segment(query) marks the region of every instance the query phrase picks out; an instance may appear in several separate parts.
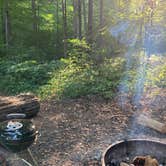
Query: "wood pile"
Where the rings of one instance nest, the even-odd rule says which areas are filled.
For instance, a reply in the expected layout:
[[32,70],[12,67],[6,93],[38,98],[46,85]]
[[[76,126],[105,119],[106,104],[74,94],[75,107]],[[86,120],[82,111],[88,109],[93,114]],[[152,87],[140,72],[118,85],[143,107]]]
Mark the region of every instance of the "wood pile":
[[40,109],[40,104],[38,98],[31,94],[21,94],[17,96],[11,96],[7,97],[3,96],[0,96],[0,121],[6,120],[6,118],[7,114],[16,113],[21,113],[26,114],[26,118],[30,118],[36,116]]

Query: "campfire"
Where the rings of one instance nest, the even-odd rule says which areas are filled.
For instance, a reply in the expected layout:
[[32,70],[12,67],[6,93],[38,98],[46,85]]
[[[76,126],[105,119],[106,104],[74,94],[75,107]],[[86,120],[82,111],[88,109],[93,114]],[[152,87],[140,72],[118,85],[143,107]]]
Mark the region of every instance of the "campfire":
[[153,141],[141,139],[134,139],[132,140],[122,141],[115,144],[109,147],[104,154],[102,158],[102,166],[166,166],[166,155],[165,157],[166,151],[166,144],[162,142],[157,141]]
[[[136,157],[135,157],[131,163],[123,162],[122,162],[118,165],[123,166],[159,166],[159,164],[157,160],[158,159],[153,158],[150,156],[138,156]],[[115,164],[110,164],[113,165]]]

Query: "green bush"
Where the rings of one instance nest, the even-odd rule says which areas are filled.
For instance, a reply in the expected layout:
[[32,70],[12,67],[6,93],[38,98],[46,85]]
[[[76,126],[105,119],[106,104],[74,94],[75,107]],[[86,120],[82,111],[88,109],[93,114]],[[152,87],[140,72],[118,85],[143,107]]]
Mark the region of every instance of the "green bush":
[[48,98],[56,97],[57,99],[64,98],[74,98],[87,95],[94,94],[100,95],[106,98],[112,98],[115,94],[119,85],[123,73],[125,61],[123,58],[103,58],[103,62],[98,66],[91,56],[93,56],[91,48],[87,44],[83,39],[82,41],[75,39],[69,41],[69,48],[68,57],[60,60],[47,62],[43,63],[33,60],[29,61],[24,61],[20,60],[16,61],[13,60],[9,61],[5,60],[0,62],[0,80],[1,78],[0,87],[0,91],[4,93],[12,94],[16,94],[22,92],[29,92],[29,91],[34,93],[43,99]]
[[147,86],[157,86],[163,88],[165,88],[166,86],[166,65],[164,64],[162,65],[160,65],[154,68],[148,70],[147,77]]
[[54,61],[50,63],[39,64],[35,61],[26,61],[21,63],[17,63],[12,61],[2,61],[0,64],[0,80],[1,78],[0,87],[0,91],[5,93],[12,94],[17,94],[17,93],[30,91],[35,92],[39,86],[40,86],[47,83],[48,79],[50,78],[53,71],[57,69],[60,65],[60,63]]
[[120,79],[123,73],[124,61],[125,60],[121,58],[118,58],[114,59],[106,59],[104,63],[99,68],[96,66],[90,65],[89,62],[83,66],[86,66],[83,68],[78,65],[73,65],[73,61],[70,59],[66,59],[61,61],[65,61],[66,65],[63,69],[55,73],[51,80],[45,85],[40,88],[38,92],[42,98],[45,98],[49,96],[51,97],[56,96],[56,98],[74,98],[91,94],[96,94],[101,95],[106,98],[112,98],[117,90],[117,88],[119,84]]

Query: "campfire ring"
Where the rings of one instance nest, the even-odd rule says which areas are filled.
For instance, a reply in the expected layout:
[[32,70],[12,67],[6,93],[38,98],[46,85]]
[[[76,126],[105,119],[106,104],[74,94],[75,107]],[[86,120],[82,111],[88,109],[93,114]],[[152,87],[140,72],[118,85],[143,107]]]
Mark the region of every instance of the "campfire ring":
[[158,141],[158,140],[140,139],[131,139],[129,140],[125,140],[117,142],[108,147],[104,153],[103,152],[102,161],[102,166],[108,166],[112,165],[109,163],[113,160],[118,162],[125,161],[128,157],[130,160],[136,156],[145,155],[149,155],[157,158],[160,163],[165,165],[166,159],[166,142]]

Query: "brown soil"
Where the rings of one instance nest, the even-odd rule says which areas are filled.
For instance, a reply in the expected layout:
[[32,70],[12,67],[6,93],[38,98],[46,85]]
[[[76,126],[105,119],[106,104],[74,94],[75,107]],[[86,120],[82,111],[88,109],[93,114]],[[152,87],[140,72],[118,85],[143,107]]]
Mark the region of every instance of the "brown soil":
[[102,99],[98,98],[80,98],[82,99],[71,100],[58,102],[54,101],[43,102],[41,105],[41,112],[35,120],[42,136],[37,140],[37,144],[33,146],[33,152],[40,165],[45,166],[85,166],[98,166],[100,163],[101,154],[107,146],[121,138],[124,138],[123,132],[127,126],[128,118],[131,114],[131,110],[129,110],[127,114],[119,108],[116,102],[107,102]]
[[89,97],[71,100],[59,101],[52,100],[41,102],[41,110],[37,117],[33,119],[40,133],[41,134],[36,143],[30,148],[39,166],[101,166],[100,162],[103,151],[111,144],[119,140],[131,138],[149,138],[153,137],[165,140],[165,136],[152,130],[138,126],[135,122],[135,116],[143,112],[156,119],[164,122],[166,119],[166,91],[162,89],[155,90],[152,92],[146,93],[141,102],[141,106],[137,112],[135,108],[131,103],[129,96],[125,104],[125,110],[120,107],[117,98],[113,101],[107,101],[99,97]]

